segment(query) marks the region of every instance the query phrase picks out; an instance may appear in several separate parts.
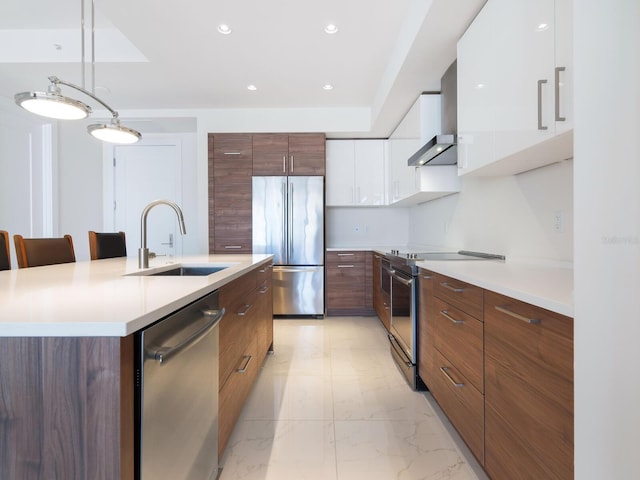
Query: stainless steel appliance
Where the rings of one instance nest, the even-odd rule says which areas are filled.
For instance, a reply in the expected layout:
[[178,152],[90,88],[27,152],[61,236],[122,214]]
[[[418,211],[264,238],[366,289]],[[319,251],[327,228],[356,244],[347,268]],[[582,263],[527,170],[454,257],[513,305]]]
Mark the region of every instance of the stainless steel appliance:
[[388,335],[391,347],[391,353],[397,365],[402,372],[412,388],[418,390],[426,388],[418,374],[417,365],[417,340],[419,332],[417,330],[417,278],[418,268],[415,262],[427,260],[454,261],[475,260],[504,260],[505,256],[465,251],[451,252],[401,252],[397,250],[393,250],[384,255],[381,274],[388,275],[390,288],[390,306],[391,312],[390,331]]
[[321,316],[324,312],[324,178],[320,176],[254,176],[252,185],[253,253],[274,254],[273,283],[273,315],[300,315]]
[[215,291],[136,334],[136,417],[138,424],[136,431],[136,478],[140,480],[208,480],[218,478],[218,372],[219,338],[218,325],[224,314],[224,309],[218,310],[218,292]]

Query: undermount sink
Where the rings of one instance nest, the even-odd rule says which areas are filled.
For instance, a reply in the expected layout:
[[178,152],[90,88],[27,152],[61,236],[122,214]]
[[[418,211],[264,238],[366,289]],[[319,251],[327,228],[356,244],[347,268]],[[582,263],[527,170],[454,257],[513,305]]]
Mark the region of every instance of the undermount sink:
[[225,269],[229,267],[225,266],[186,266],[182,265],[171,269],[149,274],[149,276],[207,276]]

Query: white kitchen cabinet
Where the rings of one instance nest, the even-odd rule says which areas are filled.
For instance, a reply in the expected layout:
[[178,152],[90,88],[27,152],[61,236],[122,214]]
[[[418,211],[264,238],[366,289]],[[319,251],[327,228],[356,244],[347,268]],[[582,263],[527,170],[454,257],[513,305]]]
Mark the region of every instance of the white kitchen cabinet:
[[385,161],[384,157],[385,149],[384,140],[327,140],[326,146],[327,157],[326,162],[326,206],[368,206],[385,204],[384,186]]
[[534,2],[523,0],[489,0],[458,43],[458,165],[460,174],[496,175],[517,173],[568,158],[572,156],[572,123],[571,0],[542,0]]
[[407,161],[420,147],[437,135],[442,133],[441,99],[439,94],[424,94],[419,97],[389,138],[389,167],[388,198],[389,204],[396,206],[407,206],[430,200],[461,191],[456,166],[426,166],[418,167],[408,166]]

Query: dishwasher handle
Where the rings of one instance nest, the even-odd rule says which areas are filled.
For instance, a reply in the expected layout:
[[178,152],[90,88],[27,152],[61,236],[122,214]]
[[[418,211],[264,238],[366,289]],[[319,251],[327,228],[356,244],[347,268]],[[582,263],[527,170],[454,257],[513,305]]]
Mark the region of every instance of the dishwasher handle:
[[172,358],[196,344],[209,333],[212,329],[218,325],[225,313],[225,308],[218,310],[202,310],[202,314],[206,317],[210,319],[202,328],[195,332],[177,345],[172,347],[158,347],[155,351],[149,351],[149,356],[157,361],[160,365],[164,365]]

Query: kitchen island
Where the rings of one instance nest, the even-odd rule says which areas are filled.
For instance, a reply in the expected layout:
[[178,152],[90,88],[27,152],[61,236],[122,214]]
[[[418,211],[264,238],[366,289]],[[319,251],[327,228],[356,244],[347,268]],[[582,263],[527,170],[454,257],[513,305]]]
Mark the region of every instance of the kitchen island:
[[[129,480],[134,478],[135,465],[134,430],[134,333],[214,290],[231,286],[231,282],[271,264],[272,255],[207,255],[182,258],[168,262],[164,259],[155,259],[148,270],[137,269],[137,259],[111,259],[0,272],[0,470],[3,478],[43,478]],[[182,265],[213,264],[228,267],[206,277],[147,276]]]

